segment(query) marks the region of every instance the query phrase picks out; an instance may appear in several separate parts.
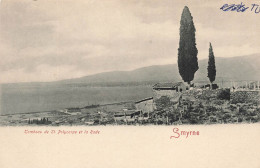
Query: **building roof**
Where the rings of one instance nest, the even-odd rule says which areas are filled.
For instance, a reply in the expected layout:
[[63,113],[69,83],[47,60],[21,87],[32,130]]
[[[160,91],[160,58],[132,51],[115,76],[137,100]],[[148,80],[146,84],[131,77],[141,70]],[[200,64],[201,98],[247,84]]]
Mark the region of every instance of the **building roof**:
[[158,89],[175,89],[179,86],[184,85],[184,83],[182,82],[172,83],[174,82],[170,82],[168,83],[158,83],[153,86],[153,89],[157,90]]
[[150,98],[146,98],[135,102],[137,104],[145,101],[152,100],[154,98],[152,97],[148,97]]

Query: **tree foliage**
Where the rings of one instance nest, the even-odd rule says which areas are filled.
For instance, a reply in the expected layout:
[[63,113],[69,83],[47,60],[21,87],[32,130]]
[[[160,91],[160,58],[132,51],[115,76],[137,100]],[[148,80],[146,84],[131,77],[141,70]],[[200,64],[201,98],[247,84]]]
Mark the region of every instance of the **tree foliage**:
[[188,7],[186,6],[185,6],[182,13],[180,24],[180,37],[178,53],[178,62],[179,72],[181,76],[184,81],[189,83],[194,79],[194,75],[197,70],[199,69],[198,65],[198,61],[197,57],[198,51],[196,47],[196,43],[195,32],[196,30],[193,21],[193,17],[192,17]]
[[210,42],[209,53],[208,68],[207,67],[208,73],[208,77],[211,83],[215,81],[216,73],[215,59],[212,46]]

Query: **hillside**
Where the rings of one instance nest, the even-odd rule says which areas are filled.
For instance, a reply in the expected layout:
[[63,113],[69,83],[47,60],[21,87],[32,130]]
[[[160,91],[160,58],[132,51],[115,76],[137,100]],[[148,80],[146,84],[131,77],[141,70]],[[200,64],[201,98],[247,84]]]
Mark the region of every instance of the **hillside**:
[[[157,65],[141,68],[131,71],[116,71],[96,74],[79,78],[64,80],[58,82],[65,83],[107,83],[136,82],[140,83],[144,82],[173,81],[177,81],[181,80],[178,70],[178,64],[170,64],[168,65]],[[255,54],[253,55],[236,57],[226,58],[216,57],[216,63],[217,73],[216,80],[220,81],[222,80],[260,80],[260,54]],[[195,75],[195,81],[208,81],[207,74],[207,69],[208,59],[199,60],[199,69]]]

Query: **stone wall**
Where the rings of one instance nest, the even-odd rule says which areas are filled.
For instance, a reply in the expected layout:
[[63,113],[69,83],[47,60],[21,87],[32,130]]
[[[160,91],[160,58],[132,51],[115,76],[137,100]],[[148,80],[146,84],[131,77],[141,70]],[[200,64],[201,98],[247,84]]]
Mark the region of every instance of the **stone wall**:
[[150,100],[149,100],[138,103],[135,104],[137,110],[139,110],[143,112],[144,113],[148,113],[153,112],[154,108],[154,106],[153,99],[152,99]]
[[161,98],[163,96],[165,96],[171,99],[169,100],[172,102],[177,102],[182,93],[180,92],[176,92],[176,90],[153,90],[153,95],[155,100],[157,100]]

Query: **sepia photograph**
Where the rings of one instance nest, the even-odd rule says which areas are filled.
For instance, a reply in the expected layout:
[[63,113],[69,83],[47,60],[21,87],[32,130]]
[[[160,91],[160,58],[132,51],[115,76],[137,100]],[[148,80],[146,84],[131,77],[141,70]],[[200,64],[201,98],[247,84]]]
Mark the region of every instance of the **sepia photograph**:
[[260,22],[260,0],[83,0],[0,0],[0,168],[60,168],[198,168],[260,168]]
[[259,17],[260,7],[256,4],[250,6],[245,4],[224,4],[219,6],[220,2],[206,0],[187,3],[179,0],[150,1],[146,0],[138,1],[133,0],[125,1],[98,1],[90,0],[86,1],[26,0],[2,0],[0,7],[1,22],[0,37],[1,72],[0,121],[1,126],[37,126],[112,125],[148,125],[219,124],[258,123],[260,119],[260,110],[259,106],[260,98],[260,39],[259,22],[255,22]]

